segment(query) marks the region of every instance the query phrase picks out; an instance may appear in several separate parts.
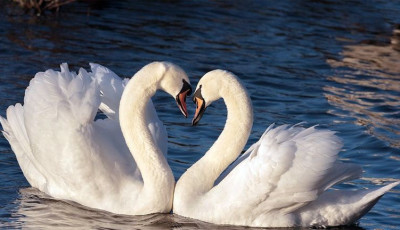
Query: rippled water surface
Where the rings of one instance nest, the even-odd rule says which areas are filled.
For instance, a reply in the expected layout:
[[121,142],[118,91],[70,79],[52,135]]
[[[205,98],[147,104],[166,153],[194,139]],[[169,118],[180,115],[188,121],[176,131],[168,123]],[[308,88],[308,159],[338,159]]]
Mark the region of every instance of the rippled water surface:
[[[254,143],[270,123],[291,124],[306,121],[306,125],[314,125],[335,130],[344,142],[344,149],[340,154],[341,160],[363,165],[364,178],[338,187],[363,188],[374,188],[400,178],[400,34],[395,34],[400,18],[400,1],[235,1],[105,1],[101,4],[91,5],[79,2],[62,7],[58,13],[48,13],[39,17],[31,12],[26,12],[10,1],[0,0],[0,115],[4,116],[7,106],[23,101],[24,90],[36,72],[58,67],[61,62],[68,62],[75,71],[80,67],[88,68],[88,62],[97,62],[110,68],[122,77],[130,77],[142,66],[154,60],[167,60],[178,64],[187,72],[195,86],[200,77],[209,70],[220,68],[232,71],[241,78],[250,92],[254,104],[255,121],[249,144]],[[7,141],[0,136],[0,225],[9,228],[58,228],[72,227],[113,229],[118,228],[189,228],[217,228],[217,226],[173,215],[153,215],[141,217],[122,216],[88,209],[72,203],[55,200],[29,186],[22,173]],[[169,135],[169,163],[177,178],[210,147],[221,131],[226,117],[226,109],[222,102],[212,104],[197,127],[190,127],[190,119],[184,119],[170,98],[166,94],[158,93],[154,100],[159,115],[166,125]],[[384,196],[375,207],[354,226],[342,229],[397,229],[400,224],[400,190],[399,186]],[[188,104],[192,116],[194,105]]]

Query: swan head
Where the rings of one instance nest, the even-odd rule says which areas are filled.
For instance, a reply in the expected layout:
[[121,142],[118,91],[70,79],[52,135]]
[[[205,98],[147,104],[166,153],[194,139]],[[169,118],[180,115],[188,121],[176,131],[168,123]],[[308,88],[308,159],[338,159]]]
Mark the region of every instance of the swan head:
[[196,90],[193,97],[193,101],[196,105],[196,111],[192,123],[193,126],[199,122],[203,115],[207,107],[213,102],[223,97],[225,92],[227,88],[227,84],[233,83],[236,84],[240,84],[237,78],[233,73],[223,70],[216,69],[218,70],[213,70],[205,74],[200,80],[197,85]]
[[192,90],[189,79],[186,73],[178,66],[174,64],[167,62],[156,62],[155,64],[159,65],[161,70],[159,82],[159,88],[163,90],[167,93],[174,97],[179,108],[184,116],[187,117],[188,115],[186,103],[186,97],[192,93]]

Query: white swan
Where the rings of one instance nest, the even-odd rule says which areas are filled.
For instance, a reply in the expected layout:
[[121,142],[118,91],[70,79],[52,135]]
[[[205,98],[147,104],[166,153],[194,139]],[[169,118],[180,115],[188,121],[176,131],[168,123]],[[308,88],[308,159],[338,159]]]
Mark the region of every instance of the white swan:
[[[61,65],[61,72],[50,70],[36,74],[26,91],[24,105],[18,104],[7,109],[7,119],[0,119],[6,137],[16,155],[19,164],[30,185],[58,199],[70,200],[92,208],[100,209],[120,214],[140,215],[161,212],[171,212],[175,181],[172,172],[163,154],[166,150],[166,132],[155,111],[150,98],[155,94],[156,90],[161,89],[174,96],[182,112],[187,116],[185,97],[191,90],[188,77],[182,69],[173,64],[165,62],[154,62],[147,65],[137,72],[132,79],[123,81],[108,69],[99,65],[91,64],[92,74],[81,69],[78,75],[69,71],[67,64]],[[99,108],[103,110],[108,118],[94,120]]]
[[358,166],[337,162],[337,155],[342,146],[340,141],[331,130],[317,130],[313,127],[306,129],[300,127],[283,125],[276,128],[270,126],[257,143],[251,146],[247,152],[237,159],[248,139],[253,121],[252,105],[248,93],[234,74],[220,70],[215,70],[208,73],[199,81],[194,97],[197,107],[193,121],[194,125],[199,121],[205,110],[213,101],[223,98],[226,104],[228,112],[226,123],[223,131],[215,143],[204,156],[184,173],[178,181],[175,188],[173,210],[176,214],[217,224],[238,225],[258,227],[330,226],[344,225],[354,222],[368,211],[386,191],[400,183],[396,182],[379,189],[358,191],[326,190],[335,184],[359,177],[362,172]]

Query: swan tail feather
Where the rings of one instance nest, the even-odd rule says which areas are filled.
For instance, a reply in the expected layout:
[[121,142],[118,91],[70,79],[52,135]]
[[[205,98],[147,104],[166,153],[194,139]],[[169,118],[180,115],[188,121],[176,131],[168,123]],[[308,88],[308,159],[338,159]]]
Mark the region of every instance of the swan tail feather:
[[355,222],[368,212],[378,201],[384,194],[396,186],[400,185],[400,181],[394,182],[383,187],[370,190],[330,190],[325,192],[319,197],[320,198],[299,210],[301,221],[304,226],[335,226],[351,224]]

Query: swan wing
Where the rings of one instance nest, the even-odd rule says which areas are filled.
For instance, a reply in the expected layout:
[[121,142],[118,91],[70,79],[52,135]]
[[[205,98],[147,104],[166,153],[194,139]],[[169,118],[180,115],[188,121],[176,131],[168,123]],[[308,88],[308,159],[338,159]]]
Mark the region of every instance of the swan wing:
[[[313,127],[306,129],[301,127],[284,125],[276,128],[269,127],[259,140],[240,158],[229,168],[227,173],[210,192],[214,196],[218,193],[224,194],[224,201],[232,203],[253,214],[253,217],[276,211],[282,214],[289,213],[317,199],[320,194],[332,185],[343,181],[360,177],[361,170],[358,166],[337,162],[337,155],[342,146],[341,142],[334,132],[327,130],[318,130]],[[233,188],[235,188],[235,193],[227,192]]]
[[[119,109],[119,105],[123,91],[124,91],[125,87],[129,80],[128,78],[122,79],[111,70],[101,65],[94,63],[90,63],[91,70],[95,79],[98,83],[100,91],[101,105],[100,103],[99,109],[109,118],[114,120],[118,120]],[[165,156],[167,153],[167,132],[165,127],[158,117],[153,104],[150,99],[146,107],[146,120],[154,141],[155,141],[164,154]]]
[[[88,152],[92,150],[89,142],[93,141],[87,129],[92,124],[100,103],[100,98],[98,94],[98,87],[86,71],[82,70],[78,75],[69,71],[67,64],[61,64],[61,72],[50,70],[37,73],[30,83],[26,91],[24,102],[24,123],[26,131],[30,143],[31,153],[26,153],[37,170],[45,177],[45,184],[41,186],[44,190],[52,195],[52,189],[64,187],[60,184],[63,181],[65,176],[72,173],[78,175],[80,171],[78,165],[88,164],[85,152],[85,148]],[[68,173],[69,167],[77,169],[76,171]],[[90,168],[86,166],[82,169]]]
[[78,73],[70,72],[67,65],[63,64],[60,72],[52,70],[38,73],[31,81],[26,91],[24,102],[24,124],[31,151],[25,152],[34,167],[44,178],[44,184],[38,186],[41,190],[57,198],[72,200],[93,207],[97,207],[91,203],[98,201],[105,191],[113,195],[112,188],[118,190],[120,181],[129,180],[134,184],[137,180],[137,176],[135,164],[123,140],[119,125],[119,123],[111,120],[93,122],[101,102],[98,83],[92,78],[91,74],[82,69]]
[[118,120],[119,106],[120,100],[124,89],[126,84],[130,79],[125,79],[123,80],[111,70],[105,67],[95,63],[89,63],[94,77],[98,83],[100,92],[101,102],[99,109],[110,119]]

